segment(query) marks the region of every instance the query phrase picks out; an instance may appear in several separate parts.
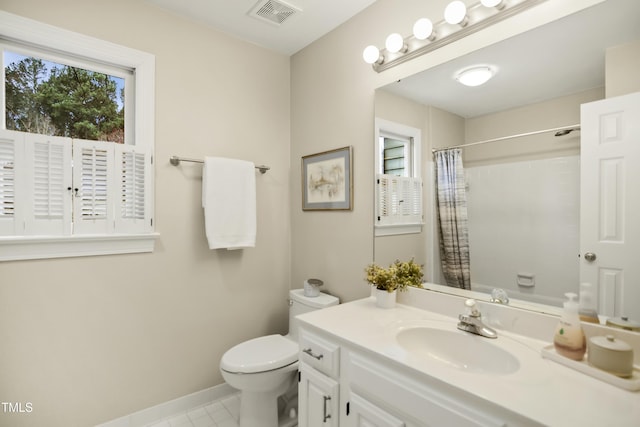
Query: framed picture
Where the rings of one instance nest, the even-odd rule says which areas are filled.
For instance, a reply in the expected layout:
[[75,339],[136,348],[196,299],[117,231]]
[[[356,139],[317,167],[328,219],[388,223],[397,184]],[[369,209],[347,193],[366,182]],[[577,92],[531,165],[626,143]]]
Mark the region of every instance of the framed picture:
[[352,178],[352,146],[346,147],[302,157],[302,210],[352,210],[353,195]]

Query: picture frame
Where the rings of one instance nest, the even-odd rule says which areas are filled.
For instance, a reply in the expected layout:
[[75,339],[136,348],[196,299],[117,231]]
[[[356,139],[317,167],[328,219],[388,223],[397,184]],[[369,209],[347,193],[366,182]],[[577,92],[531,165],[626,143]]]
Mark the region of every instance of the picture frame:
[[321,210],[353,210],[353,150],[352,145],[302,157],[302,211]]

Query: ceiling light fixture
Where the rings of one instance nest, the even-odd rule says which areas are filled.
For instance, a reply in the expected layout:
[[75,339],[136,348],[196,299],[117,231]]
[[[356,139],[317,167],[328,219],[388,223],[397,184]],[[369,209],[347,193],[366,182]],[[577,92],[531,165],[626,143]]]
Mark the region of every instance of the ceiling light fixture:
[[421,18],[416,21],[413,27],[413,34],[405,38],[400,33],[393,33],[387,37],[384,50],[380,50],[375,46],[367,46],[362,54],[366,63],[371,64],[375,71],[380,72],[420,56],[456,41],[535,6],[548,0],[481,0],[474,4],[467,7],[464,1],[456,0],[449,3],[444,12],[444,20],[434,23],[427,18]]
[[466,86],[474,87],[479,86],[485,83],[491,79],[495,74],[491,67],[487,66],[478,66],[470,68],[460,71],[455,77],[457,81]]

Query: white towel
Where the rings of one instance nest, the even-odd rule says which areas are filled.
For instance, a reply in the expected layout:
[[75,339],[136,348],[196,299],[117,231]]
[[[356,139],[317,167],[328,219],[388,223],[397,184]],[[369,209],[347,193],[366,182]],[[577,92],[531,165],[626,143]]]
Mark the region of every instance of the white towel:
[[202,202],[204,210],[205,222],[205,229],[210,249],[236,249],[255,246],[256,234],[256,201],[255,178],[255,165],[251,162],[241,160],[213,157],[206,157],[204,161]]

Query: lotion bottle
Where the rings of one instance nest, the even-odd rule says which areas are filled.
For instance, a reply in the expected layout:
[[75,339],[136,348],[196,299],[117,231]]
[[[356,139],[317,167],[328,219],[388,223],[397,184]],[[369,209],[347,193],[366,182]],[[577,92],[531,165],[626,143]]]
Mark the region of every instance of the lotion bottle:
[[586,339],[579,319],[577,296],[575,293],[566,293],[565,296],[569,299],[563,304],[564,310],[555,332],[554,339],[554,345],[557,353],[573,360],[579,361],[583,359],[586,351]]

